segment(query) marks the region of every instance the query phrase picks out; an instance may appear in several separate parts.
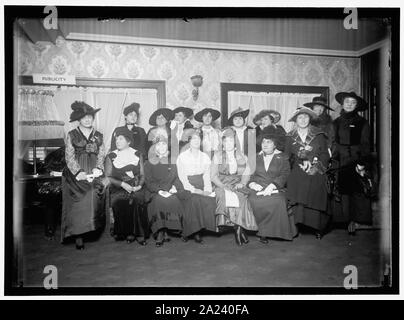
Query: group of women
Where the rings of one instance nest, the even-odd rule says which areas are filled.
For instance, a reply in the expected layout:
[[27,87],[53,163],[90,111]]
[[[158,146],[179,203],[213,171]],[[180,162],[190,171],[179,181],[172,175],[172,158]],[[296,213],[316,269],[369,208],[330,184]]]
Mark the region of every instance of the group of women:
[[[62,240],[75,239],[77,249],[84,249],[84,239],[87,234],[102,229],[109,207],[113,213],[113,235],[115,239],[146,245],[150,232],[158,247],[169,241],[175,233],[185,242],[192,238],[202,244],[205,231],[218,232],[233,227],[236,243],[240,245],[248,243],[247,231],[256,231],[260,242],[267,244],[270,238],[292,240],[298,233],[298,226],[302,225],[310,228],[318,239],[322,238],[330,219],[327,209],[328,196],[326,182],[331,157],[339,161],[340,172],[338,181],[342,198],[342,206],[349,216],[348,231],[353,234],[356,223],[369,223],[370,201],[359,188],[352,190],[352,174],[356,174],[362,182],[367,180],[365,160],[369,152],[369,125],[357,112],[365,109],[366,102],[354,93],[341,92],[335,96],[343,109],[340,116],[333,122],[325,110],[329,108],[324,98],[319,97],[297,109],[289,121],[295,122],[294,129],[287,133],[278,123],[281,115],[273,110],[263,110],[254,117],[255,130],[247,125],[246,120],[250,110],[236,109],[231,114],[226,128],[219,130],[212,125],[221,115],[218,110],[206,108],[193,115],[193,109],[181,107],[175,109],[159,108],[150,116],[149,123],[152,127],[147,134],[144,129],[136,125],[141,105],[134,103],[124,109],[126,125],[113,130],[110,151],[106,154],[102,134],[93,128],[94,116],[99,110],[79,101],[73,102],[70,122],[78,121],[77,128],[69,132],[66,141],[66,167],[63,174]],[[190,121],[192,117],[202,125],[195,129]]]

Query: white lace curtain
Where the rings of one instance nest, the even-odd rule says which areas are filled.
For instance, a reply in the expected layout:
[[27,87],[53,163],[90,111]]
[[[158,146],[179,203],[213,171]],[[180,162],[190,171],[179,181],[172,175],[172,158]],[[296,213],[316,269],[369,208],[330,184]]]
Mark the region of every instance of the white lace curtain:
[[[138,102],[141,106],[140,111],[140,116],[138,125],[143,127],[147,131],[150,127],[148,123],[149,116],[157,109],[157,90],[153,89],[138,89],[116,88],[77,87],[43,87],[42,89],[51,90],[54,92],[53,99],[58,113],[61,120],[65,122],[64,128],[66,133],[77,126],[77,122],[70,123],[69,118],[72,111],[71,105],[74,101],[79,100],[83,101],[95,108],[102,108],[96,113],[95,122],[95,128],[101,132],[104,136],[106,148],[110,145],[112,132],[116,127],[124,124],[123,108],[134,102]],[[35,89],[41,89],[35,85]]]
[[312,98],[320,94],[287,93],[269,92],[271,93],[261,92],[250,92],[230,91],[228,94],[228,114],[230,115],[232,111],[240,107],[244,109],[251,109],[247,120],[249,125],[255,127],[252,121],[255,115],[260,111],[264,109],[272,109],[277,111],[281,114],[281,118],[278,124],[282,125],[286,131],[290,131],[293,128],[294,122],[288,122],[295,110],[299,107],[303,106],[304,103],[312,101]]

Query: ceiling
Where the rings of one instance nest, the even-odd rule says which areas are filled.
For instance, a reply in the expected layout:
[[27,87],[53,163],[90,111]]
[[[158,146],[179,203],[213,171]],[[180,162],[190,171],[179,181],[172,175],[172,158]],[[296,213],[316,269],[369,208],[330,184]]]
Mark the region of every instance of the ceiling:
[[380,19],[360,19],[358,23],[358,29],[345,30],[342,19],[274,18],[209,18],[184,20],[159,18],[147,19],[142,18],[119,20],[98,20],[94,18],[82,19],[63,19],[59,18],[59,30],[46,31],[43,27],[39,19],[20,19],[19,24],[32,41],[54,41],[58,35],[73,39],[72,35],[105,35],[115,37],[129,37],[172,40],[174,46],[176,41],[195,41],[263,46],[270,46],[292,48],[304,48],[330,50],[358,51],[386,38],[387,29],[382,23]]

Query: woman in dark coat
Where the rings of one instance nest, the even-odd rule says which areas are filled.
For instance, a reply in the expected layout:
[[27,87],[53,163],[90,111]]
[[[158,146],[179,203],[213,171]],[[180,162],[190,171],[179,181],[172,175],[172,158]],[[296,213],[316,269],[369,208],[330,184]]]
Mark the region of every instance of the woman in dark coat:
[[317,118],[311,120],[311,125],[317,127],[326,134],[327,138],[327,142],[328,148],[331,153],[332,147],[334,140],[334,128],[333,121],[330,115],[324,111],[326,110],[335,111],[327,105],[327,101],[323,96],[319,96],[313,98],[312,102],[306,103],[303,105],[312,109],[317,116]]
[[[358,111],[364,111],[367,107],[367,103],[353,92],[341,92],[336,94],[336,99],[342,106],[341,115],[334,121],[335,141],[335,148],[333,157],[339,161],[339,166],[337,182],[339,192],[341,195],[342,211],[344,216],[348,222],[348,232],[353,235],[355,233],[356,223],[362,223],[367,224],[372,222],[371,210],[354,210],[353,208],[360,206],[362,202],[364,207],[370,207],[370,198],[365,201],[356,201],[353,197],[351,185],[352,181],[352,175],[358,162],[363,162],[366,168],[369,164],[366,160],[369,158],[370,150],[370,128],[368,122],[363,117],[359,116]],[[367,215],[356,215],[360,212],[367,211]],[[351,203],[353,201],[359,202],[355,204]]]
[[150,157],[145,166],[146,199],[150,202],[148,206],[148,214],[152,232],[156,240],[156,246],[159,247],[170,240],[166,231],[182,231],[182,219],[184,215],[184,209],[182,203],[184,192],[183,186],[178,178],[176,164],[170,164],[169,157],[168,143],[166,139],[160,138],[151,148],[149,153]]
[[170,121],[173,119],[174,115],[172,110],[168,108],[159,108],[149,117],[149,124],[153,127],[148,131],[147,136],[147,141],[146,152],[148,153],[151,146],[158,140],[160,136],[168,140],[169,146],[169,150],[171,146],[171,136]]
[[278,238],[287,240],[291,240],[296,236],[297,232],[293,218],[293,216],[288,215],[285,193],[285,186],[290,170],[288,159],[283,153],[276,149],[276,142],[277,136],[266,134],[261,137],[262,151],[257,156],[255,173],[252,176],[248,185],[253,191],[250,195],[249,198],[258,227],[258,234],[261,243],[268,244],[268,238]]
[[84,249],[83,235],[89,232],[101,230],[105,225],[105,189],[100,177],[103,175],[105,150],[103,140],[103,135],[93,128],[94,116],[100,109],[95,109],[83,102],[76,101],[70,107],[74,110],[70,116],[70,122],[79,121],[78,127],[68,133],[65,145],[65,150],[66,166],[63,172],[62,183],[62,195],[63,199],[62,210],[61,235],[62,242],[67,238],[74,237],[76,242],[76,247],[79,251]]
[[254,231],[258,230],[256,222],[250,204],[247,199],[246,188],[247,183],[250,177],[250,171],[247,157],[236,149],[235,137],[236,133],[228,127],[223,133],[223,150],[216,153],[212,160],[211,173],[212,181],[215,185],[216,203],[216,223],[218,227],[234,227],[236,243],[239,245],[245,244],[249,242],[244,230],[249,230]]
[[286,132],[284,128],[280,125],[275,125],[280,119],[280,115],[277,111],[273,110],[261,110],[254,118],[254,123],[261,123],[255,128],[256,132],[257,152],[261,152],[261,146],[259,142],[262,140],[262,136],[267,134],[274,135],[278,136],[277,141],[277,146],[276,146],[279,151],[284,151],[284,145]]
[[116,131],[116,143],[117,149],[107,155],[105,163],[105,173],[110,182],[110,194],[111,202],[114,218],[114,236],[116,240],[126,240],[129,244],[135,240],[142,245],[146,245],[145,239],[148,235],[148,224],[147,213],[144,207],[145,206],[144,191],[143,187],[144,181],[143,158],[142,153],[130,147],[132,141],[132,135],[126,128],[122,128]]
[[139,117],[139,113],[140,105],[135,102],[124,108],[123,113],[125,117],[125,126],[119,127],[115,129],[112,135],[110,151],[114,151],[116,148],[116,131],[125,128],[131,132],[132,136],[133,143],[131,147],[139,151],[145,158],[146,154],[146,139],[147,139],[145,130],[143,128],[136,125],[137,121]]
[[288,156],[291,164],[291,173],[287,181],[287,197],[292,207],[292,211],[294,215],[295,223],[307,226],[314,230],[317,239],[321,239],[328,224],[330,218],[326,211],[327,207],[327,200],[326,177],[325,173],[330,157],[327,148],[327,140],[324,132],[310,124],[311,119],[316,118],[316,114],[310,109],[306,107],[298,108],[290,121],[296,122],[296,128],[289,132],[286,136],[285,152]]
[[215,195],[212,191],[211,176],[211,161],[208,155],[204,152],[200,151],[201,140],[199,130],[187,129],[186,136],[189,142],[189,148],[187,148],[177,157],[177,168],[179,178],[185,190],[191,192],[190,196],[184,203],[185,212],[183,222],[183,238],[186,239],[193,235],[196,242],[202,244],[202,231],[205,230],[216,232],[215,214],[216,208],[216,204]]

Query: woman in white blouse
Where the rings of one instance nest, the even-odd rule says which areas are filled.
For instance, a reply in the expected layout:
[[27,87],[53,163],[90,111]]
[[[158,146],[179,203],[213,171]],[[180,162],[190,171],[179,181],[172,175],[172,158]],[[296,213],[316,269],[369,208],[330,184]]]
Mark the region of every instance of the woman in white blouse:
[[184,201],[185,213],[183,220],[183,238],[186,239],[192,235],[197,243],[203,243],[201,232],[203,230],[216,231],[215,218],[216,203],[214,194],[212,191],[210,172],[211,161],[208,155],[200,151],[201,140],[199,135],[199,131],[192,129],[187,129],[186,136],[189,142],[189,147],[178,156],[177,163],[178,176],[183,185],[184,189],[191,193],[191,197]]
[[199,134],[201,139],[201,145],[200,149],[208,155],[210,159],[212,158],[214,153],[221,150],[220,130],[213,127],[211,124],[219,118],[221,114],[219,111],[212,108],[205,108],[194,115],[194,119],[197,121],[202,123]]

